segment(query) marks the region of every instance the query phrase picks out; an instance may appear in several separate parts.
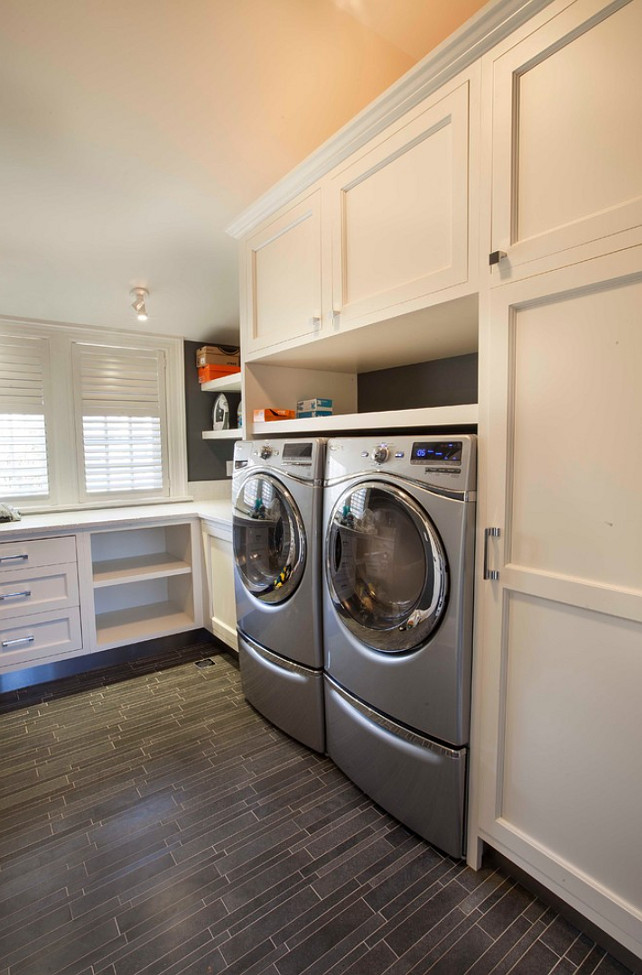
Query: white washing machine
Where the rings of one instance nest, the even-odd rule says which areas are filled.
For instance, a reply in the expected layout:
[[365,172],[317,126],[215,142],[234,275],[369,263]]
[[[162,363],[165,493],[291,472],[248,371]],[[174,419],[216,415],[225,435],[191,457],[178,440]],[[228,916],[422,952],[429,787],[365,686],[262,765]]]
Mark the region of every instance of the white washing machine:
[[476,463],[476,439],[473,435],[399,436],[380,441],[373,438],[340,438],[327,441],[324,504],[324,625],[326,736],[328,753],[338,766],[368,795],[425,839],[455,857],[463,856],[471,679]]
[[269,441],[240,441],[235,444],[233,486],[233,540],[240,669],[245,698],[271,722],[312,749],[323,752],[325,747],[323,692],[323,653],[321,625],[321,525],[325,440],[318,439],[273,439]]

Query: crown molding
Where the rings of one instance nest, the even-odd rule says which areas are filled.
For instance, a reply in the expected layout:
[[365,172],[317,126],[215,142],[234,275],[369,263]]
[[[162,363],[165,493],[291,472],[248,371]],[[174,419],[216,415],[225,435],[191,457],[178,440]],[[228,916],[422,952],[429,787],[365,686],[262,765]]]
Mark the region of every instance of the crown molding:
[[274,212],[311,186],[332,169],[412,108],[473,63],[526,21],[550,4],[553,0],[492,0],[402,77],[237,217],[226,229],[226,233],[237,239],[244,237]]

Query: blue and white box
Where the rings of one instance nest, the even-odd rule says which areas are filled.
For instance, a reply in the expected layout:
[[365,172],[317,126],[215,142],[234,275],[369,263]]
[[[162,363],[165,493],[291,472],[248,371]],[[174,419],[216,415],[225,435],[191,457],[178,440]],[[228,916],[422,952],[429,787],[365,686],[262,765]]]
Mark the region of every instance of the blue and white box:
[[296,411],[297,417],[304,418],[318,416],[327,416],[332,415],[333,409],[333,403],[332,399],[326,398],[317,398],[298,401]]

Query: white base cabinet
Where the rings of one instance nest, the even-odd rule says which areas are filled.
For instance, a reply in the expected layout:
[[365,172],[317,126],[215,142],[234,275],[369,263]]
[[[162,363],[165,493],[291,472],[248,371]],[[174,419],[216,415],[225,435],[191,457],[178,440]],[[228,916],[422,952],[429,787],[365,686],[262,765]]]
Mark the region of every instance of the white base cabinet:
[[238,653],[237,625],[234,586],[234,563],[232,537],[232,526],[204,520],[202,534],[209,600],[209,618],[205,624],[212,634]]
[[143,527],[134,521],[113,527],[99,526],[100,520],[83,529],[84,512],[74,533],[36,538],[29,536],[0,542],[0,673],[12,671],[200,628],[203,624],[202,561],[199,517],[147,521]]
[[75,537],[70,535],[63,537],[0,542],[0,669],[6,671],[18,669],[78,651],[82,648],[79,602],[78,574]]

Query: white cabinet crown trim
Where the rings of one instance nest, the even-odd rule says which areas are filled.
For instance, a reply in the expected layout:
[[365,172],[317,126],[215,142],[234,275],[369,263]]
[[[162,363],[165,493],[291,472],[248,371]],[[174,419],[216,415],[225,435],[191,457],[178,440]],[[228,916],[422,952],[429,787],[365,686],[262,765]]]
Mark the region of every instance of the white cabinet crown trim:
[[271,214],[292,200],[395,121],[470,65],[549,4],[552,0],[495,0],[488,4],[341,129],[235,219],[225,231],[237,240],[243,238]]

